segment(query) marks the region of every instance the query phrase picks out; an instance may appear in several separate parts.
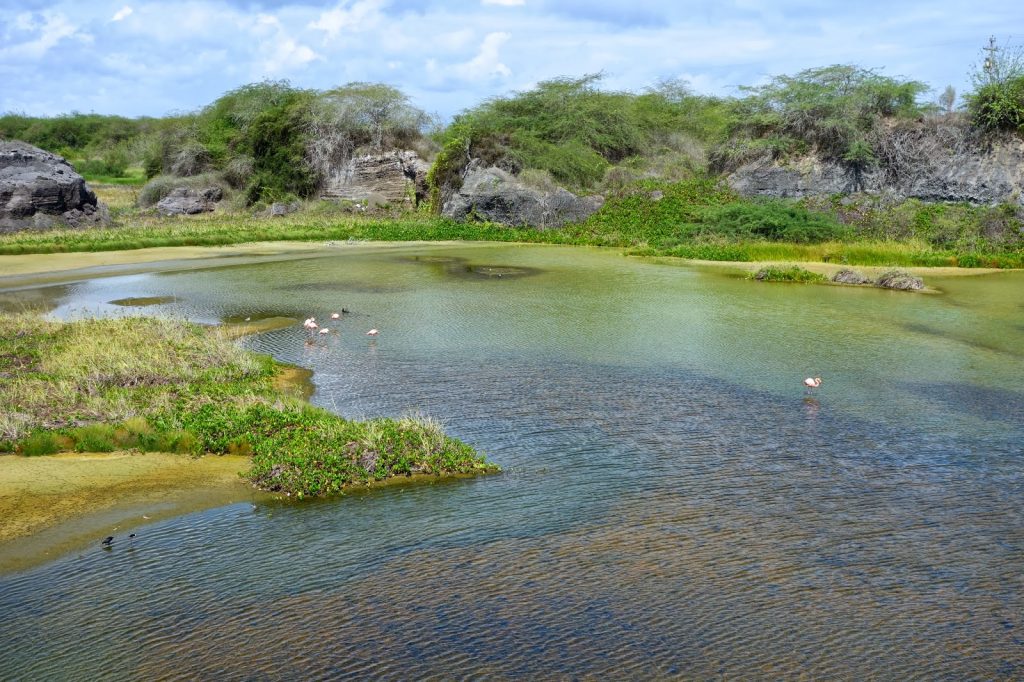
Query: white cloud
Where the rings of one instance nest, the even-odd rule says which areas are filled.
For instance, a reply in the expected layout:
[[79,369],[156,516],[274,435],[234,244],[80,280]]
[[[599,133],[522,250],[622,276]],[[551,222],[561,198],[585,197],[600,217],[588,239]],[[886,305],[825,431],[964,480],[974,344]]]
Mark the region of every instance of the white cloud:
[[126,5],[119,10],[111,17],[110,22],[118,22],[123,20],[130,16],[134,11],[132,7]]
[[275,76],[287,73],[288,71],[305,65],[319,58],[318,54],[309,47],[295,40],[276,16],[267,14],[258,14],[251,30],[253,34],[261,38],[258,53],[262,58],[258,65],[258,76]]
[[20,43],[15,43],[0,49],[0,60],[38,60],[65,38],[75,37],[84,42],[91,42],[92,36],[86,33],[79,32],[78,28],[64,14],[47,10],[37,14],[29,13],[18,14],[15,21],[15,27],[25,32],[37,34],[34,38]]
[[484,39],[476,56],[468,62],[455,65],[451,71],[459,78],[469,81],[479,81],[489,79],[496,76],[506,78],[511,75],[511,71],[505,64],[500,61],[500,49],[511,38],[511,34],[504,32],[495,32],[487,34]]
[[289,37],[275,40],[270,46],[271,50],[263,64],[265,74],[275,75],[306,64],[318,58],[317,54],[309,47],[298,43]]
[[316,21],[309,23],[308,28],[319,30],[326,33],[326,40],[332,40],[344,31],[360,32],[370,30],[376,27],[383,18],[382,9],[388,4],[386,0],[359,0],[350,4],[347,0],[339,3],[334,9],[323,12]]

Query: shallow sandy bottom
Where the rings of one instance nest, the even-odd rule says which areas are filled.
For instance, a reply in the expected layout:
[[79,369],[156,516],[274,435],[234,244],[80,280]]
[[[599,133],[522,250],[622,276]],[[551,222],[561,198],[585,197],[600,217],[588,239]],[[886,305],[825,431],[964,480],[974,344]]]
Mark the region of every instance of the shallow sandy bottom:
[[109,454],[69,454],[41,457],[0,456],[0,572],[30,567],[100,540],[107,535],[126,536],[130,528],[161,519],[241,501],[250,501],[263,494],[253,490],[238,474],[249,468],[249,459],[244,457],[212,456],[195,459],[183,455],[113,453]]

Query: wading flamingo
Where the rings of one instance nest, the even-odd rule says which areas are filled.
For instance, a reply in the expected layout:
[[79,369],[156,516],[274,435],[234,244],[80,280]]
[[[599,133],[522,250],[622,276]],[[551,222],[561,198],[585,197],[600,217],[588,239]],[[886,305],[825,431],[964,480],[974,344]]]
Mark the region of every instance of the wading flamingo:
[[340,314],[338,313],[333,313],[332,312],[331,317],[332,320],[336,320],[340,318]]
[[810,393],[811,389],[815,389],[820,387],[822,380],[820,377],[816,377],[812,378],[808,377],[803,382],[804,386],[805,386],[808,393]]
[[375,336],[379,334],[379,330],[375,328],[366,332],[366,335],[371,336]]
[[323,328],[319,330],[319,334],[323,335],[326,334],[330,333],[330,329],[328,328]]

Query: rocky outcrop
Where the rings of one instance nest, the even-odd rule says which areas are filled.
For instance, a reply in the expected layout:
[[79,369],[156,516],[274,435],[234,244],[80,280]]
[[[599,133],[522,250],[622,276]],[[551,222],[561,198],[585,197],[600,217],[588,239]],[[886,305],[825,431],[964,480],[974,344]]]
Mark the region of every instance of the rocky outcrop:
[[378,203],[382,200],[390,205],[417,204],[425,198],[427,193],[426,175],[431,165],[412,151],[396,151],[385,154],[357,156],[331,171],[324,182],[321,197],[327,199],[341,199],[361,202],[372,198]]
[[0,233],[29,229],[42,229],[66,227],[85,228],[109,223],[109,213],[66,159],[20,141],[0,141]]
[[273,202],[262,214],[268,217],[283,217],[295,212],[301,208],[301,204],[298,202],[291,202],[287,203],[283,202]]
[[832,277],[832,281],[836,283],[857,285],[870,284],[871,280],[863,274],[855,270],[849,269],[842,269]]
[[457,220],[478,219],[513,226],[527,226],[543,229],[556,228],[571,222],[579,222],[585,220],[602,206],[604,200],[601,196],[579,197],[561,188],[551,192],[545,192],[525,186],[509,173],[496,167],[486,167],[477,159],[469,164],[464,174],[461,188],[448,193],[441,210],[442,215]]
[[764,157],[741,166],[728,176],[728,184],[743,196],[796,197],[848,194],[862,192],[887,194],[898,200],[913,198],[925,201],[988,204],[1010,202],[1024,206],[1024,140],[1014,137],[994,141],[975,140],[951,126],[933,131],[923,124],[915,130],[893,130],[879,142],[879,163],[865,168],[857,168],[841,162],[823,160],[813,155],[783,164]]
[[890,289],[916,291],[924,288],[924,284],[922,279],[905,271],[897,270],[892,270],[884,273],[877,279],[875,283],[878,287]]
[[164,216],[183,215],[192,215],[215,210],[215,204],[223,198],[223,191],[217,186],[201,189],[195,189],[187,187],[177,187],[155,205],[157,212]]

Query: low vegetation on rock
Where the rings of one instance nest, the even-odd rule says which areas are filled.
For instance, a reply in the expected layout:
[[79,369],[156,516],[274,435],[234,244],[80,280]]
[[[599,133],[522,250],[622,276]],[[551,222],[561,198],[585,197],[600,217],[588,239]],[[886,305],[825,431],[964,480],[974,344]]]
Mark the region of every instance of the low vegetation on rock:
[[220,331],[178,321],[145,318],[95,319],[58,323],[28,314],[0,316],[0,452],[32,456],[68,451],[95,452],[126,450],[175,452],[190,455],[233,453],[253,457],[248,479],[262,489],[298,495],[327,495],[349,487],[398,476],[474,474],[498,470],[469,446],[444,434],[436,422],[423,418],[378,419],[362,422],[348,420],[303,402],[299,390],[283,384],[278,377],[282,367],[269,358],[242,350]]
[[758,281],[771,282],[818,283],[828,281],[825,276],[808,270],[798,266],[790,266],[786,267],[776,266],[769,266],[760,269],[750,277]]

